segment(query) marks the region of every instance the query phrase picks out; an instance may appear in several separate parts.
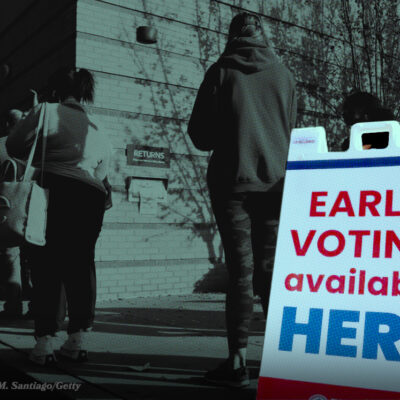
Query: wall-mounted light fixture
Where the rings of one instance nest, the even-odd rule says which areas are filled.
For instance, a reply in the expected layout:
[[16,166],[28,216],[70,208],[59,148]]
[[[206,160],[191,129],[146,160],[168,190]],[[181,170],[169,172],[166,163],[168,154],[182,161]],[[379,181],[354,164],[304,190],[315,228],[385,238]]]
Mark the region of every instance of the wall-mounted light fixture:
[[157,31],[154,27],[150,26],[141,26],[139,27],[138,27],[136,32],[137,40],[138,42],[146,44],[153,44],[157,42]]

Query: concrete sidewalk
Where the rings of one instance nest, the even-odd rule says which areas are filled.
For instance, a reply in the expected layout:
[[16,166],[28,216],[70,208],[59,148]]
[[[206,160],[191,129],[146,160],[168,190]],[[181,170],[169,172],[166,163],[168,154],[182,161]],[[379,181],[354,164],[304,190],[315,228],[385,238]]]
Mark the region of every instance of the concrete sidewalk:
[[[235,390],[211,385],[202,380],[205,370],[215,368],[227,355],[227,349],[224,316],[225,295],[219,294],[194,294],[192,295],[128,299],[98,303],[94,328],[88,350],[90,359],[88,363],[80,364],[60,360],[57,367],[45,368],[31,365],[27,359],[27,355],[34,344],[32,321],[15,321],[3,322],[0,332],[0,358],[10,369],[0,377],[0,386],[2,398],[26,398],[28,393],[19,382],[30,382],[30,392],[41,398],[102,399],[178,399],[209,400],[213,399],[252,400],[256,399],[256,388],[262,350],[265,324],[260,305],[255,304],[248,349],[248,363],[251,373],[251,385],[244,389]],[[64,330],[56,340],[60,346],[67,336]],[[52,391],[51,383],[56,383],[56,388],[66,384],[58,390]],[[1,387],[3,381],[8,381],[8,390]],[[3,396],[3,390],[7,390],[7,396]]]

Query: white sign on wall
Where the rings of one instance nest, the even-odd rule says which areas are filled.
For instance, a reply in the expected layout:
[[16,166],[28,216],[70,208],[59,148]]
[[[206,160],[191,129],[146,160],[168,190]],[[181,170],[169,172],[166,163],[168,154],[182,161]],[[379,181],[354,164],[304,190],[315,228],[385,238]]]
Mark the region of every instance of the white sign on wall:
[[[322,127],[295,129],[292,133],[285,182],[265,338],[257,399],[335,400],[362,399],[400,399],[400,170],[400,125],[394,121],[356,124],[352,127],[349,150],[345,152],[327,152],[325,133]],[[386,149],[362,150],[362,135],[369,132],[388,132],[389,144]]]
[[133,202],[139,202],[139,210],[140,214],[149,215],[157,215],[158,209],[158,204],[167,202],[167,192],[166,187],[163,180],[155,179],[136,178],[132,178],[128,190],[128,201]]

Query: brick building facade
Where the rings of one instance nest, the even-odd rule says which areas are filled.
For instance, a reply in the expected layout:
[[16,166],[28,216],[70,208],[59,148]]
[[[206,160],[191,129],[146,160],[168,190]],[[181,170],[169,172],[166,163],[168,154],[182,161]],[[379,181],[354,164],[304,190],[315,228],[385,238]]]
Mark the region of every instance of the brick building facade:
[[[96,81],[95,101],[87,109],[104,127],[113,147],[113,163],[109,179],[113,186],[113,208],[107,212],[96,252],[98,280],[98,299],[185,293],[195,290],[222,290],[224,286],[223,252],[210,208],[205,180],[205,173],[209,154],[195,150],[186,134],[187,123],[198,88],[208,66],[215,61],[223,50],[230,20],[237,11],[243,9],[259,13],[275,50],[294,71],[299,85],[299,125],[316,125],[328,117],[337,118],[326,110],[318,98],[307,93],[312,83],[304,78],[313,62],[307,59],[309,50],[302,47],[301,39],[320,40],[323,34],[315,2],[298,1],[294,13],[284,0],[265,1],[261,0],[77,0],[21,0],[3,2],[0,6],[0,41],[2,52],[0,63],[10,66],[10,76],[3,75],[0,82],[0,112],[13,108],[27,108],[29,103],[28,88],[43,89],[49,74],[62,65],[72,65],[92,71]],[[142,214],[139,202],[128,202],[127,186],[131,177],[160,180],[167,186],[167,202],[156,205],[151,214]],[[128,165],[126,151],[130,144],[138,146],[151,146],[169,149],[170,165],[165,168]],[[137,41],[136,30],[139,26],[156,26],[159,40],[154,44],[142,44]],[[315,90],[327,93],[324,79],[320,76]],[[296,12],[308,18],[296,17]]]

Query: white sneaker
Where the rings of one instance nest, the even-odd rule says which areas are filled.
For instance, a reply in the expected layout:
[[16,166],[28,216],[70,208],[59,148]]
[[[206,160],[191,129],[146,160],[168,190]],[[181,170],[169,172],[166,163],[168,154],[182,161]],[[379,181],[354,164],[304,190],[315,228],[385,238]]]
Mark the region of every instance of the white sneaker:
[[54,353],[53,344],[53,338],[50,334],[45,336],[37,337],[37,341],[35,346],[29,355],[29,359],[36,364],[44,366],[44,365],[48,365],[56,363],[57,361],[56,357]]
[[87,345],[87,336],[88,332],[83,330],[79,330],[81,331],[69,334],[67,341],[64,343],[60,349],[60,355],[67,358],[75,361],[84,362],[88,360],[88,353],[86,349]]

